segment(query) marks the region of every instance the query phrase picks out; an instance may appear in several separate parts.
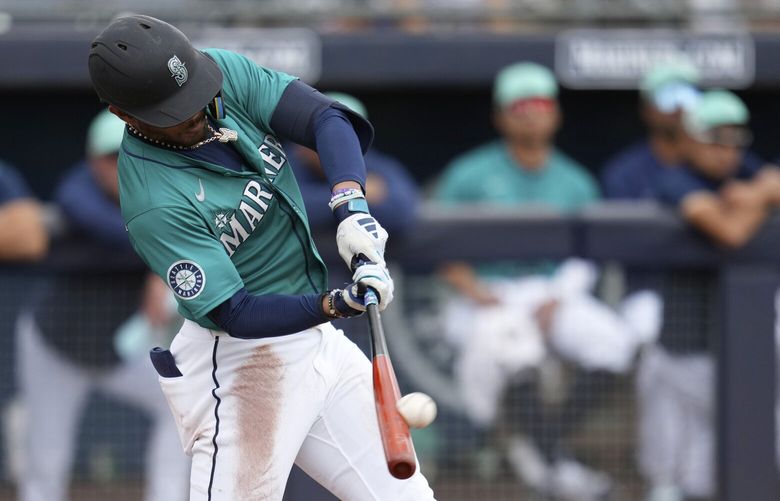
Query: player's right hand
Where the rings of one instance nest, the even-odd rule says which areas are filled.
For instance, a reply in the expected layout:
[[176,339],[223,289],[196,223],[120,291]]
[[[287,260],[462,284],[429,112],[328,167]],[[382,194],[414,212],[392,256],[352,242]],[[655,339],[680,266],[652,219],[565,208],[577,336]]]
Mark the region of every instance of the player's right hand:
[[385,265],[368,262],[360,265],[356,267],[353,275],[353,283],[345,288],[344,300],[351,307],[365,312],[364,297],[364,293],[367,287],[369,287],[374,290],[379,301],[379,310],[382,311],[392,302],[393,298],[394,284]]

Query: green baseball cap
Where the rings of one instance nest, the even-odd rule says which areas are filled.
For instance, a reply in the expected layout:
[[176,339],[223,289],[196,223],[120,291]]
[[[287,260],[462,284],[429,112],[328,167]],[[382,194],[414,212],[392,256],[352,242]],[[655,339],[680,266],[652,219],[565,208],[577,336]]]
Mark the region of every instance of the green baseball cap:
[[339,102],[359,115],[366,119],[368,119],[367,109],[362,102],[353,96],[345,93],[337,92],[327,92],[325,95]]
[[[683,123],[687,132],[696,139],[708,143],[727,143],[745,147],[750,141],[752,136],[746,126],[750,117],[749,110],[742,100],[732,92],[725,90],[711,90],[703,93],[694,106],[685,112],[683,118]],[[726,126],[736,127],[733,134],[729,134],[729,138],[718,138],[723,134],[716,134],[717,129]]]
[[721,126],[730,125],[745,126],[749,120],[749,112],[743,101],[732,92],[725,90],[711,90],[704,93],[691,109],[686,112],[684,122],[687,129],[693,132],[706,131]]
[[684,59],[678,59],[657,64],[647,71],[641,81],[640,86],[640,90],[646,95],[651,96],[662,89],[665,85],[682,83],[694,86],[699,85],[699,72],[693,64]]
[[694,66],[685,60],[678,60],[660,64],[649,70],[640,83],[640,92],[655,108],[664,113],[674,113],[681,110],[690,109],[698,100],[701,94],[697,86],[699,79],[698,72]]
[[558,94],[558,84],[552,72],[548,68],[535,63],[524,62],[512,64],[500,70],[494,81],[494,103],[502,108],[517,100],[538,97],[555,99]]
[[86,150],[89,156],[99,156],[117,153],[120,149],[125,127],[125,123],[106,109],[100,112],[92,121],[88,129]]

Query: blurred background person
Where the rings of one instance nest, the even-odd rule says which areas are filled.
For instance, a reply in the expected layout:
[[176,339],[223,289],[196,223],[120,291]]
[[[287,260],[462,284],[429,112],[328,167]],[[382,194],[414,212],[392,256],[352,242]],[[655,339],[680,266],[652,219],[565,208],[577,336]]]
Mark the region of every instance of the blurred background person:
[[[669,271],[656,283],[664,299],[664,318],[658,342],[645,350],[641,359],[637,381],[639,416],[638,454],[640,471],[648,485],[647,501],[678,501],[691,498],[708,498],[715,494],[714,460],[715,456],[714,418],[715,382],[713,350],[717,332],[717,276],[708,268]],[[675,209],[690,225],[712,241],[714,245],[739,248],[750,240],[780,201],[780,172],[773,166],[767,165],[747,149],[752,136],[748,128],[749,111],[740,98],[727,90],[706,91],[683,115],[682,160],[678,167],[665,171],[657,184],[657,200]]]
[[[366,198],[372,208],[372,214],[392,235],[400,235],[409,231],[414,224],[419,203],[419,194],[417,186],[404,165],[395,158],[371,148],[364,155],[366,166]],[[330,199],[330,188],[315,151],[297,144],[291,144],[286,146],[289,153],[289,159],[300,187],[310,224],[313,229],[335,227],[336,223],[331,211],[327,210],[327,204]],[[352,95],[332,91],[326,95],[340,102],[365,118],[369,117],[364,104]]]
[[664,173],[660,185],[660,197],[664,202],[677,207],[684,219],[718,244],[735,248],[742,246],[751,239],[780,200],[778,167],[766,163],[754,153],[747,149],[752,140],[752,134],[748,127],[749,112],[743,101],[733,93],[723,90],[707,91],[684,116],[684,163],[682,169],[674,169]]
[[[33,196],[24,179],[12,166],[0,162],[0,262],[3,266],[0,272],[0,330],[5,341],[5,334],[13,331],[13,319],[18,312],[18,307],[28,299],[20,290],[27,288],[30,282],[31,271],[28,267],[14,268],[18,263],[39,261],[45,257],[49,245],[48,220],[44,206]],[[17,474],[21,468],[18,455],[11,452],[18,449],[19,438],[10,433],[6,433],[4,448],[5,469],[10,475]],[[22,417],[20,413],[20,405],[12,398],[3,401],[3,424],[18,423]],[[13,379],[13,368],[7,367],[3,376],[9,380]]]
[[[494,425],[506,386],[522,374],[524,380],[510,391],[520,402],[508,407],[508,423],[513,435],[507,447],[507,457],[519,478],[535,491],[561,499],[599,499],[611,490],[609,476],[591,469],[575,459],[566,443],[596,401],[603,396],[612,374],[624,372],[630,368],[639,338],[626,321],[591,295],[598,275],[592,264],[577,259],[561,263],[497,262],[474,265],[464,262],[449,262],[441,268],[441,275],[457,294],[445,310],[446,336],[460,349],[454,372],[470,419],[483,430]],[[459,156],[446,167],[433,196],[437,203],[470,211],[479,210],[479,205],[509,208],[544,207],[567,215],[599,199],[596,184],[585,168],[554,147],[554,136],[561,123],[557,82],[549,69],[535,63],[517,63],[500,70],[494,84],[494,125],[502,137]],[[578,368],[564,402],[545,402],[544,388],[544,367],[554,367],[561,359]]]
[[647,131],[646,138],[618,153],[603,168],[601,173],[604,196],[609,199],[628,199],[653,198],[657,195],[659,179],[667,169],[673,168],[682,162],[683,135],[681,119],[683,110],[693,105],[700,95],[697,85],[699,80],[697,70],[689,62],[681,60],[674,62],[663,63],[654,67],[645,74],[640,84],[640,114]]
[[[74,460],[80,417],[90,395],[94,390],[141,409],[152,420],[147,446],[145,499],[152,501],[185,500],[188,487],[189,460],[183,453],[176,428],[146,353],[156,344],[164,344],[175,332],[177,319],[172,307],[170,293],[164,283],[138,267],[129,269],[108,269],[82,262],[78,271],[53,272],[36,292],[31,308],[20,316],[17,327],[18,377],[23,409],[26,413],[23,457],[25,462],[19,481],[20,500],[25,501],[58,501],[67,499],[69,480]],[[106,110],[94,117],[87,134],[86,159],[69,170],[56,191],[55,197],[79,249],[87,248],[101,255],[133,255],[120,214],[117,179],[117,159],[125,124]]]
[[15,169],[8,165],[0,163],[0,260],[17,261],[27,261],[38,260],[44,256],[48,247],[48,236],[44,221],[44,213],[41,205],[32,195],[26,184],[20,175]]

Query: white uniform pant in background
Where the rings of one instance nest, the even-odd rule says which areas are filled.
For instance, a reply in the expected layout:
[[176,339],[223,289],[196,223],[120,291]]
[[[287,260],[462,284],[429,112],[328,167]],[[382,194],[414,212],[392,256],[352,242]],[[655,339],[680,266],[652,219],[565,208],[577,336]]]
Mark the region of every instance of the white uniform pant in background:
[[22,471],[19,488],[21,501],[62,501],[67,499],[70,475],[73,464],[80,417],[90,391],[95,390],[143,410],[151,420],[151,431],[148,441],[145,469],[146,486],[144,499],[148,501],[182,501],[186,499],[189,460],[181,451],[178,444],[175,425],[156,381],[156,374],[146,355],[104,371],[87,369],[71,363],[47,345],[31,317],[21,316],[17,325],[18,374],[23,405],[26,413],[25,465]]
[[193,456],[191,480],[191,501],[225,501],[280,500],[293,462],[338,497],[345,500],[425,501],[433,499],[433,494],[420,470],[409,480],[394,479],[388,471],[379,434],[373,396],[371,364],[357,347],[329,323],[291,335],[253,340],[236,339],[224,333],[207,330],[187,320],[170,347],[177,366],[183,376],[159,378],[177,422],[185,451]]
[[[554,277],[536,276],[490,282],[491,291],[501,300],[498,305],[482,306],[462,296],[452,297],[444,308],[443,326],[447,339],[458,351],[454,369],[455,380],[461,393],[465,412],[472,421],[481,426],[490,426],[496,419],[504,391],[510,382],[538,369],[549,353],[586,370],[603,370],[615,373],[626,373],[631,367],[642,340],[633,322],[591,295],[590,287],[595,278],[591,278],[591,267],[579,260],[569,259]],[[556,303],[548,337],[540,330],[536,319],[536,310],[553,299]],[[651,317],[660,315],[660,300],[644,297],[643,302],[650,301]]]
[[714,493],[714,472],[715,444],[713,423],[714,417],[714,361],[709,354],[678,355],[670,353],[659,346],[647,347],[641,358],[637,381],[637,394],[639,409],[639,464],[642,475],[652,485],[672,485],[678,487],[686,496],[709,497]]

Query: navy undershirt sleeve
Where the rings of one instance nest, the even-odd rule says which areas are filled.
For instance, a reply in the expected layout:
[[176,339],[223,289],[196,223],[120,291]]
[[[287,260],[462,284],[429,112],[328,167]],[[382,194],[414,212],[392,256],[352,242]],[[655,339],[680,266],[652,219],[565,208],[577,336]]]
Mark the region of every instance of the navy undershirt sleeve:
[[316,142],[314,130],[316,119],[327,108],[334,108],[340,110],[347,118],[358,137],[363,153],[367,152],[372,142],[374,133],[373,128],[369,121],[341,103],[322,94],[312,87],[296,79],[290,83],[284,91],[271,118],[270,125],[275,134],[281,138],[316,150]]
[[355,181],[364,187],[366,174],[363,156],[359,139],[350,121],[344,112],[332,107],[324,109],[315,119],[314,130],[317,151],[322,166],[331,188],[338,183],[346,181]]
[[264,295],[260,296],[250,295],[244,287],[231,297],[211,311],[207,316],[225,332],[234,337],[245,339],[254,339],[292,334],[312,327],[329,320],[320,306],[320,294],[314,294],[297,296],[293,295]]

